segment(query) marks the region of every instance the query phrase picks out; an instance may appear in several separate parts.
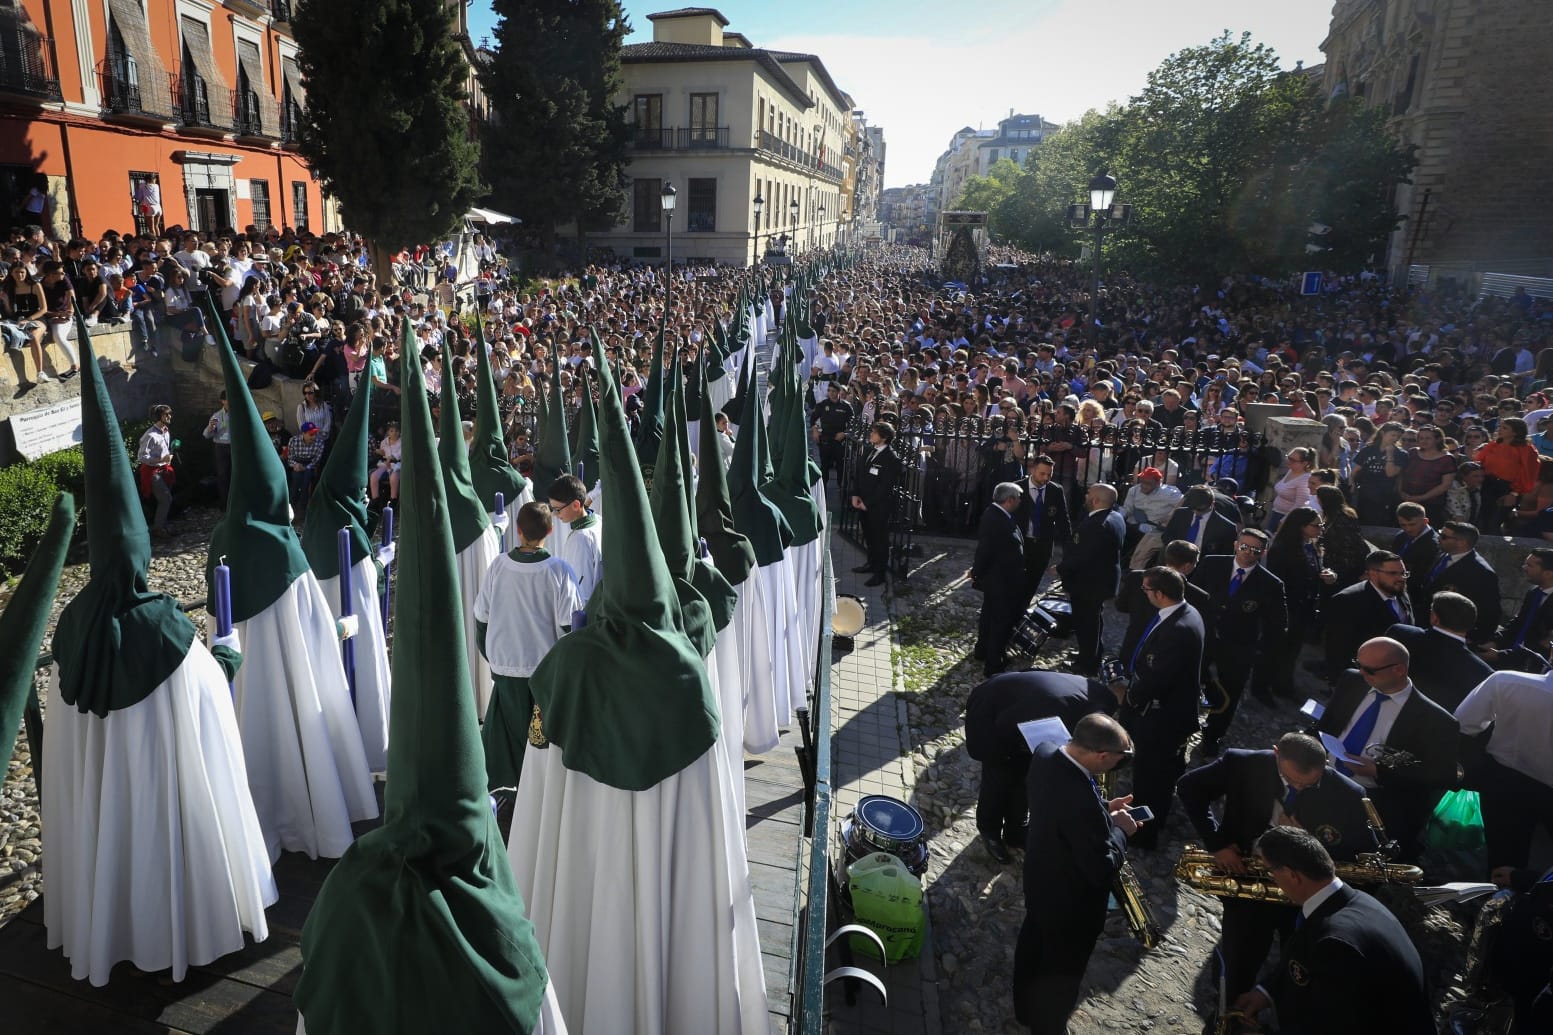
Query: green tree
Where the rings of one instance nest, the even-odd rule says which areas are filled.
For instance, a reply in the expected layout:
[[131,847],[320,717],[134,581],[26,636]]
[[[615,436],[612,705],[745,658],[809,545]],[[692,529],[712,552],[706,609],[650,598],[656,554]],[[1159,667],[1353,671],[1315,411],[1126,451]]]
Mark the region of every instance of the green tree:
[[300,148],[319,175],[325,190],[339,200],[345,224],[367,237],[381,283],[392,284],[391,254],[408,245],[435,240],[458,228],[465,213],[486,192],[478,177],[479,144],[470,136],[465,100],[466,65],[444,0],[306,0],[295,7],[292,28],[300,49],[299,66],[309,96],[300,123]]
[[1050,135],[1032,151],[1023,172],[1013,191],[1001,202],[994,219],[1002,237],[1027,249],[1071,256],[1077,255],[1082,241],[1066,224],[1067,208],[1072,203],[1087,198],[1086,185],[1105,160],[1100,156],[1114,152],[1121,116],[1120,110],[1114,105],[1105,112],[1090,110],[1079,120]]
[[539,234],[548,256],[558,227],[575,222],[580,233],[608,229],[618,221],[624,207],[627,128],[624,107],[615,102],[622,85],[619,51],[631,28],[617,0],[494,0],[497,45],[494,57],[481,71],[481,80],[495,113],[485,136],[485,173],[492,185],[493,204],[524,219],[526,226]]

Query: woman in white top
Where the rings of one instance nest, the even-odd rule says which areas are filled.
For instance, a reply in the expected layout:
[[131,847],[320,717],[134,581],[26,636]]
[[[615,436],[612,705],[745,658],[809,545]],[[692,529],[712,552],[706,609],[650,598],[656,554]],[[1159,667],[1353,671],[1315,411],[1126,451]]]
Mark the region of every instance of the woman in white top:
[[332,408],[321,399],[319,388],[315,382],[308,380],[303,383],[303,401],[297,405],[297,427],[301,428],[308,423],[316,424],[322,441],[327,441],[330,435],[332,426]]
[[1310,505],[1310,475],[1314,457],[1313,451],[1306,447],[1297,447],[1290,450],[1286,458],[1287,472],[1273,485],[1273,494],[1267,524],[1267,531],[1275,532],[1284,518],[1295,509]]

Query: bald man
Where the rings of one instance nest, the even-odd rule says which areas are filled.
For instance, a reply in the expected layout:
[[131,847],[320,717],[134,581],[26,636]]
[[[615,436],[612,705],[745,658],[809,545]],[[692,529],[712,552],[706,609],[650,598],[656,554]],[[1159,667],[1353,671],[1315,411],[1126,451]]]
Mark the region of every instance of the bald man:
[[1057,569],[1072,606],[1074,633],[1079,647],[1074,669],[1082,674],[1093,675],[1099,672],[1103,634],[1102,609],[1105,601],[1116,595],[1121,580],[1121,555],[1126,533],[1124,518],[1116,508],[1118,494],[1114,487],[1105,483],[1097,483],[1089,487],[1085,497],[1086,516],[1074,529],[1072,543],[1065,548]]
[[1443,792],[1457,785],[1459,727],[1454,717],[1415,688],[1409,675],[1410,654],[1404,645],[1388,636],[1366,640],[1357,651],[1358,668],[1343,673],[1318,728],[1342,742],[1346,758],[1337,758],[1338,768],[1366,788],[1390,834],[1401,846],[1403,859],[1417,856],[1419,835]]

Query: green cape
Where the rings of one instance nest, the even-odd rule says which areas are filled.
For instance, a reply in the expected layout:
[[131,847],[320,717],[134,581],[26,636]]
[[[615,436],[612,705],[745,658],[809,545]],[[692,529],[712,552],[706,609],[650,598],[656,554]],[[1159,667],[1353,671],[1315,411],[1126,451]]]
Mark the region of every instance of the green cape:
[[440,407],[440,437],[438,451],[441,462],[455,551],[461,552],[477,540],[490,525],[490,515],[475,491],[470,475],[469,452],[464,439],[462,423],[454,387],[448,348],[443,344],[443,367],[446,372],[441,384]]
[[764,567],[781,561],[786,547],[792,540],[793,533],[781,511],[760,490],[772,478],[763,440],[763,421],[754,378],[753,349],[747,351],[739,396],[744,420],[740,423],[733,456],[727,475],[736,527],[751,542],[758,565]]
[[504,435],[497,390],[483,333],[483,317],[476,313],[476,365],[477,399],[473,448],[469,456],[470,476],[476,496],[488,512],[495,513],[495,495],[502,492],[507,508],[515,509],[519,498],[528,486],[528,481],[511,465]]
[[742,584],[756,565],[755,553],[751,543],[735,526],[728,485],[714,419],[710,418],[700,421],[697,453],[699,480],[694,494],[698,528],[718,570],[732,586]]
[[303,971],[294,995],[310,1035],[418,1035],[425,1032],[531,1033],[536,1025],[548,977],[487,796],[485,767],[468,668],[448,499],[433,441],[425,388],[419,363],[406,363],[402,397],[402,517],[397,558],[397,630],[384,824],[356,839],[326,878],[302,930]]
[[535,446],[533,473],[535,500],[541,502],[547,501],[549,488],[553,481],[564,474],[573,473],[573,469],[568,440],[565,403],[560,378],[560,362],[558,356],[552,364],[551,387],[541,419],[539,438]]
[[715,645],[716,631],[708,602],[691,583],[696,550],[693,530],[685,496],[686,473],[681,467],[678,427],[680,417],[677,406],[677,392],[666,392],[665,428],[656,457],[653,481],[650,491],[651,512],[658,539],[680,606],[680,626],[703,659]]
[[[32,553],[20,582],[0,618],[0,642],[6,645],[0,655],[0,774],[6,773],[24,711],[38,711],[35,677],[37,657],[46,632],[53,602],[75,524],[76,514],[73,496],[62,492],[56,499],[49,523],[42,539]],[[34,750],[32,763],[36,772],[42,758]]]
[[84,321],[77,312],[76,325],[82,380],[81,399],[86,521],[91,575],[87,585],[63,608],[51,646],[59,667],[60,693],[65,703],[100,716],[141,702],[179,667],[188,653],[197,631],[173,597],[149,590],[150,536],[118,422]]
[[372,379],[361,379],[344,423],[317,480],[304,519],[302,542],[304,553],[316,577],[322,580],[339,577],[338,530],[343,527],[351,529],[351,565],[373,555],[366,498],[368,483],[368,424]]

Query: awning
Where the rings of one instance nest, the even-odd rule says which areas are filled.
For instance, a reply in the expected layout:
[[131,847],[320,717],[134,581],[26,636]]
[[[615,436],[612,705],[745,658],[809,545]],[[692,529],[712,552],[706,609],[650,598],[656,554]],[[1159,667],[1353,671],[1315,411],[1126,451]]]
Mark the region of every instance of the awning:
[[276,135],[278,131],[278,110],[274,97],[266,87],[263,72],[263,64],[257,44],[251,41],[239,39],[237,53],[240,68],[247,78],[249,87],[258,98],[260,130],[264,135]]
[[230,94],[219,67],[214,60],[211,40],[208,28],[204,23],[188,16],[181,16],[180,21],[184,45],[188,48],[196,72],[204,80],[210,113],[217,125],[226,125],[230,115]]
[[282,66],[284,82],[291,93],[292,101],[299,106],[305,106],[305,99],[306,95],[302,85],[299,69],[295,60],[289,57],[282,57]]
[[521,224],[521,220],[515,217],[498,212],[494,210],[476,207],[471,209],[466,215],[466,221],[489,224]]

